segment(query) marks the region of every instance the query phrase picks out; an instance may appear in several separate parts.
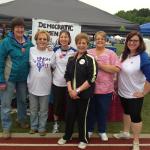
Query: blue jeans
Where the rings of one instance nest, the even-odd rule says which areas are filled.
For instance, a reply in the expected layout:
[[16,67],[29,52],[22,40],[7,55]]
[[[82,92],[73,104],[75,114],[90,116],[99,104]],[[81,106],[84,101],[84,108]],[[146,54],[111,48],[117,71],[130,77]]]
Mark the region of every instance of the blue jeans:
[[95,94],[93,98],[91,99],[88,113],[88,132],[93,132],[96,121],[98,124],[98,129],[99,133],[104,133],[106,132],[107,124],[107,119],[110,106],[112,98],[112,93],[108,93],[110,94]]
[[37,96],[30,93],[29,96],[29,100],[30,104],[29,102],[30,110],[30,119],[31,129],[34,130],[39,130],[37,131],[42,132],[46,130],[46,125],[48,117],[48,107],[49,95],[43,96]]
[[9,82],[11,81],[7,82],[7,85],[6,90],[2,91],[1,92],[1,116],[2,126],[3,130],[7,130],[9,131],[11,127],[12,122],[11,121],[11,114],[10,116],[11,108],[11,104],[14,93],[15,88],[16,89],[17,105],[17,118],[19,123],[23,124],[25,122],[26,118],[26,104],[27,90],[27,86],[26,82]]

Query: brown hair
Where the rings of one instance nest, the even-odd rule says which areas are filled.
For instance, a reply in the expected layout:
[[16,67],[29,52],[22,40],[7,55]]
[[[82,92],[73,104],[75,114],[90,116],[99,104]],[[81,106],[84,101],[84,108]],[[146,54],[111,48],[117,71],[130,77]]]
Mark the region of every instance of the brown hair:
[[130,53],[130,50],[127,45],[128,41],[134,36],[138,36],[139,38],[140,45],[139,46],[137,49],[137,54],[138,54],[146,50],[146,47],[144,42],[143,39],[142,35],[137,31],[133,31],[131,32],[127,35],[125,43],[124,50],[122,54],[122,61],[121,59],[122,62],[127,58]]
[[71,37],[70,32],[66,30],[61,30],[63,31],[60,31],[58,40],[58,44],[61,45],[60,40],[60,36],[64,33],[66,33],[68,35],[69,39],[68,45],[70,45],[71,41]]
[[39,34],[45,34],[47,36],[47,40],[49,43],[50,39],[50,34],[45,30],[38,30],[35,35],[34,39],[36,40],[34,41],[37,41]]
[[11,30],[14,31],[15,26],[21,26],[25,27],[25,23],[23,18],[20,17],[16,17],[12,19],[11,24]]
[[75,42],[77,45],[78,41],[80,41],[81,39],[85,39],[88,45],[89,43],[89,37],[86,33],[82,33],[82,32],[78,34],[75,38]]

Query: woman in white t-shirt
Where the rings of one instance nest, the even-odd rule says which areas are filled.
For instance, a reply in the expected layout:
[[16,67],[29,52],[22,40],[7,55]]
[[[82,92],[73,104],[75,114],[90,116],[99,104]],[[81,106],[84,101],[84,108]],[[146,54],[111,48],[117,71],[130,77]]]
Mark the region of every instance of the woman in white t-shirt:
[[140,133],[142,129],[142,118],[141,116],[142,108],[144,100],[144,96],[149,92],[150,88],[150,59],[147,53],[145,52],[146,48],[142,37],[140,33],[136,31],[131,31],[127,36],[124,48],[124,50],[121,57],[121,70],[118,76],[118,94],[119,94],[124,113],[123,116],[123,131],[119,133],[113,135],[115,138],[120,139],[128,139],[131,137],[130,134],[130,127],[133,134],[133,146],[132,150],[140,150],[139,142],[140,138]]
[[55,53],[47,48],[50,38],[49,33],[45,31],[41,30],[43,31],[38,31],[35,36],[35,38],[37,46],[33,47],[31,47],[30,52],[30,71],[28,77],[28,81],[27,79],[29,94],[30,110],[31,114],[30,116],[30,120],[31,128],[29,133],[32,134],[39,132],[40,136],[45,136],[46,134],[46,124],[48,116],[48,103],[49,95],[51,90],[52,76],[52,68],[54,68],[55,64]]

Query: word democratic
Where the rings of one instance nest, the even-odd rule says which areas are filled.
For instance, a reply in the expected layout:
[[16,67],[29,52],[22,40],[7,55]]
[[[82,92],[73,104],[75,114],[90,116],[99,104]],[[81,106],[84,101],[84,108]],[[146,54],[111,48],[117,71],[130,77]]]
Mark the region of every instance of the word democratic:
[[64,30],[73,31],[73,25],[67,25],[53,24],[49,24],[41,22],[38,22],[38,27],[43,28],[51,29],[60,30]]

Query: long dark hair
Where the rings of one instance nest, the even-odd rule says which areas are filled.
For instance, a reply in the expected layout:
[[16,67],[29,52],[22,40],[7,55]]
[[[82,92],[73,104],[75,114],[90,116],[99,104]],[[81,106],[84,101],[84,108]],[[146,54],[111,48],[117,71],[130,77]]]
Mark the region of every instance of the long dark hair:
[[144,42],[143,39],[142,35],[137,31],[133,31],[129,33],[126,38],[124,49],[123,54],[122,52],[122,57],[121,62],[122,62],[127,58],[130,53],[130,50],[127,45],[128,41],[134,36],[135,36],[135,35],[139,37],[139,41],[140,43],[139,47],[137,49],[137,54],[138,54],[146,50],[146,47]]

